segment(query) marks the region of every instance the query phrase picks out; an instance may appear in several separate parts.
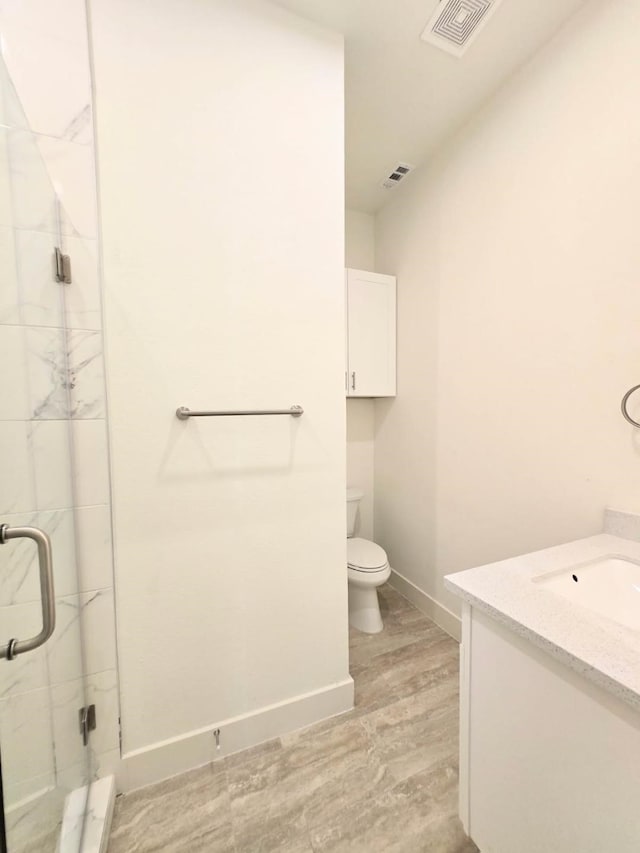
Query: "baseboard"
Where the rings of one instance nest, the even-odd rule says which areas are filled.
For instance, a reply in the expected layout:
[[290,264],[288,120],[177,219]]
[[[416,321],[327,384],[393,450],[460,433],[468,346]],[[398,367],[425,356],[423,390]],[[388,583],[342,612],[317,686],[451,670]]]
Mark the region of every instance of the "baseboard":
[[419,588],[399,573],[392,569],[389,583],[394,589],[406,598],[440,627],[460,643],[461,640],[461,619],[440,603]]
[[[322,689],[294,697],[283,702],[262,708],[257,711],[221,721],[216,724],[124,754],[118,773],[118,789],[122,793],[146,786],[279,736],[351,710],[354,704],[354,686],[352,677],[342,681]],[[216,746],[215,730],[219,730],[219,747]]]

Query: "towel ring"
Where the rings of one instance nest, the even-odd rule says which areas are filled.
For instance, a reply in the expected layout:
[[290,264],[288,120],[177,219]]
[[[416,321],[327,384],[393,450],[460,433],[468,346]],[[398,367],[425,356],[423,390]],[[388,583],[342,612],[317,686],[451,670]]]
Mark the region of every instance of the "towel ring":
[[625,394],[622,399],[621,404],[621,410],[624,417],[629,423],[635,427],[640,428],[640,423],[632,419],[629,414],[627,410],[627,402],[630,396],[636,391],[640,388],[640,384],[638,384],[629,389]]

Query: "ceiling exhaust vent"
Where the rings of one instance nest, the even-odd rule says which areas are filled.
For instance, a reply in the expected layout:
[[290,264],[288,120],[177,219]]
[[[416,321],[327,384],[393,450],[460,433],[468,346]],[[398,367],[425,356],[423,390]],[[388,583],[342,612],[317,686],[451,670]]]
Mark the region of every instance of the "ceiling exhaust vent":
[[395,187],[416,167],[406,163],[398,163],[396,167],[388,174],[382,182],[381,186],[387,189]]
[[434,14],[421,34],[421,40],[434,45],[458,57],[463,55],[502,2],[502,0],[441,0]]

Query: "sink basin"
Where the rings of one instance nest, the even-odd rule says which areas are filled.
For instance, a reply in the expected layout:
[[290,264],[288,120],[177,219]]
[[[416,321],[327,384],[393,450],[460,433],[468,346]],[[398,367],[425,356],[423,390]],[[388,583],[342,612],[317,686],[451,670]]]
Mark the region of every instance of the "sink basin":
[[596,612],[632,629],[640,630],[640,562],[618,555],[605,555],[594,560],[533,578],[533,582],[582,606]]

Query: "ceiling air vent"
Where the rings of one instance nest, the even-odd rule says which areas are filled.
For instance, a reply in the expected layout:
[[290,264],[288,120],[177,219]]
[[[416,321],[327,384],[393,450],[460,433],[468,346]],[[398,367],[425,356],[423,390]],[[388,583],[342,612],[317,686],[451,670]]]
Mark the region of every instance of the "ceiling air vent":
[[459,57],[464,53],[499,6],[502,0],[441,0],[434,14],[421,35],[421,39]]
[[385,178],[382,182],[381,186],[387,189],[395,187],[416,167],[406,163],[399,163]]

